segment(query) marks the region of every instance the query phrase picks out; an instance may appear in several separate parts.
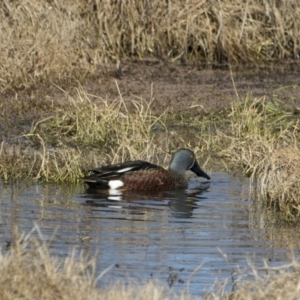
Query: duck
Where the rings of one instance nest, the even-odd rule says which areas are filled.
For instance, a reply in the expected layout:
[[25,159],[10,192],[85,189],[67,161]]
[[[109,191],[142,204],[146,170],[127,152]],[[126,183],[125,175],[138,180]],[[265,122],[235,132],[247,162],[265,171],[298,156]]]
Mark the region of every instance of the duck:
[[194,152],[185,148],[179,148],[172,156],[171,160],[167,169],[149,162],[138,160],[109,165],[89,170],[90,174],[81,179],[87,184],[90,189],[131,191],[157,191],[184,188],[188,183],[188,179],[186,175],[186,171],[190,170],[198,176],[211,180],[210,176],[200,167],[196,159]]

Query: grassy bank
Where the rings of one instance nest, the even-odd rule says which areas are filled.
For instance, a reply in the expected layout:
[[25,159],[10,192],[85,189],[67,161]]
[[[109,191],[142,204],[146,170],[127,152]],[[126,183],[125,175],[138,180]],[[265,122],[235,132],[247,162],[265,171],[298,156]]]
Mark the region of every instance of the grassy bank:
[[[39,114],[44,116],[40,119],[31,118],[31,127],[20,126],[21,135],[16,135],[3,141],[0,150],[0,175],[5,179],[27,178],[48,181],[63,181],[76,182],[88,168],[109,163],[115,163],[127,160],[142,159],[166,165],[172,152],[180,147],[193,148],[204,168],[214,168],[218,161],[218,169],[223,168],[227,170],[241,172],[252,179],[260,196],[267,204],[275,207],[284,212],[287,218],[298,217],[300,210],[299,176],[300,162],[298,157],[300,136],[299,127],[299,112],[297,107],[288,106],[278,101],[268,101],[248,95],[244,99],[234,100],[230,108],[225,108],[212,112],[204,112],[201,116],[193,114],[193,108],[187,109],[180,114],[170,114],[167,110],[158,112],[154,109],[152,99],[134,98],[130,101],[125,102],[121,94],[114,102],[90,95],[82,89],[78,89],[74,95],[66,94],[64,98],[49,110],[48,106],[38,108]],[[3,124],[10,126],[11,116],[8,114]],[[22,105],[22,101],[15,101],[16,111],[21,111],[17,104]]]
[[[126,104],[121,97],[110,103],[104,99],[89,95],[84,90],[78,90],[74,96],[67,95],[60,101],[52,100],[59,104],[54,106],[49,110],[49,106],[39,107],[37,115],[44,115],[42,119],[33,116],[25,122],[32,122],[30,128],[19,125],[19,134],[23,132],[21,136],[15,135],[3,141],[0,150],[0,158],[1,162],[0,173],[5,180],[15,178],[25,178],[40,179],[46,181],[65,181],[74,182],[83,175],[84,169],[98,165],[136,159],[149,159],[158,162],[158,155],[162,155],[169,148],[168,138],[156,146],[152,143],[153,139],[153,131],[158,130],[162,132],[166,131],[165,122],[167,116],[164,112],[155,115],[151,107],[152,100],[138,99]],[[11,122],[11,115],[7,115],[3,123],[9,130]],[[22,111],[22,101],[15,101],[15,108],[19,102],[18,111]],[[36,100],[32,105],[40,102]]]
[[231,1],[174,1],[169,2],[155,1],[105,1],[99,0],[88,2],[80,0],[59,2],[55,1],[5,1],[0,4],[1,35],[0,48],[0,90],[35,88],[36,84],[56,82],[66,83],[75,78],[81,80],[90,76],[100,76],[109,72],[110,62],[117,66],[122,59],[131,58],[139,59],[154,57],[172,62],[177,61],[194,61],[206,63],[267,62],[274,60],[289,59],[298,59],[300,46],[299,36],[300,26],[299,15],[300,9],[297,1]]
[[[217,299],[230,300],[237,300],[241,299],[245,300],[264,299],[274,299],[278,300],[289,299],[297,299],[298,297],[299,276],[300,268],[298,261],[292,261],[290,264],[275,268],[270,268],[267,264],[262,268],[260,270],[253,268],[251,274],[247,274],[253,278],[249,280],[245,280],[241,277],[234,282],[232,286],[232,292],[224,293],[221,286],[217,292],[205,295],[204,299],[207,300]],[[259,272],[264,272],[265,275],[259,275]]]
[[229,115],[231,132],[228,136],[231,140],[229,146],[220,152],[229,160],[234,169],[239,170],[253,179],[256,183],[257,190],[261,198],[270,206],[274,206],[282,212],[288,218],[298,218],[300,213],[300,194],[298,188],[300,181],[299,173],[300,167],[298,154],[299,152],[300,130],[299,125],[299,108],[292,106],[288,106],[278,101],[272,102],[268,102],[263,98],[258,99],[248,96],[244,101],[233,103],[231,112]]
[[[298,299],[299,265],[295,260],[289,265],[278,268],[271,268],[266,265],[262,270],[253,269],[253,279],[246,281],[241,277],[235,279],[232,292],[224,292],[224,283],[218,283],[219,290],[215,287],[215,292],[202,295],[192,295],[186,292],[179,294],[174,292],[162,283],[153,280],[142,283],[134,283],[127,285],[121,282],[116,282],[104,288],[98,288],[97,284],[109,270],[105,270],[98,276],[100,270],[96,270],[96,263],[95,258],[87,258],[82,255],[76,258],[72,253],[66,258],[60,258],[50,255],[47,244],[31,235],[21,237],[15,232],[15,240],[0,252],[0,269],[1,273],[0,284],[0,291],[1,299],[5,300],[12,299],[16,300],[21,299],[61,299],[65,300],[76,299],[117,299],[125,300],[130,299],[154,299],[161,300],[170,299],[186,300],[197,299],[201,296],[205,299],[283,299]],[[264,276],[258,275],[258,271],[264,271]]]

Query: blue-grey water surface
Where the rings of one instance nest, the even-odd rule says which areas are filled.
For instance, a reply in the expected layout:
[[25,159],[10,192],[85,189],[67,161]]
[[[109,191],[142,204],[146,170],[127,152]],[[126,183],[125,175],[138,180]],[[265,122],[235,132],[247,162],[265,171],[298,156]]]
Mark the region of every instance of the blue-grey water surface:
[[18,226],[20,232],[29,233],[36,223],[45,239],[52,239],[50,250],[54,255],[67,256],[75,246],[77,255],[83,250],[85,254],[97,255],[98,275],[107,268],[112,267],[99,281],[99,285],[105,285],[110,279],[120,279],[126,282],[130,278],[135,280],[159,279],[177,291],[187,290],[191,293],[199,296],[213,285],[215,281],[228,279],[227,291],[231,289],[232,283],[239,272],[246,272],[250,269],[249,263],[259,267],[266,260],[270,266],[282,265],[290,261],[291,251],[297,256],[299,247],[299,231],[292,226],[282,225],[275,220],[273,212],[263,208],[259,201],[250,198],[248,179],[230,175],[224,172],[214,172],[210,175],[213,179],[208,190],[193,196],[187,196],[184,191],[153,193],[131,193],[124,195],[120,201],[110,199],[106,196],[87,193],[83,185],[71,186],[64,186],[52,184],[30,184],[22,182],[10,185],[2,183],[2,189],[0,194],[1,206],[0,223],[0,244],[3,248],[12,238],[13,227]]

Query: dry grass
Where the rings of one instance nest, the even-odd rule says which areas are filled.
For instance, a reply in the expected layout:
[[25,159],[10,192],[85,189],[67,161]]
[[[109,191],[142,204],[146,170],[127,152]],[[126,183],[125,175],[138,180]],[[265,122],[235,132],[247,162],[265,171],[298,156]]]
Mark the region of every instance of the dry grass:
[[287,299],[299,299],[300,279],[300,264],[295,260],[288,265],[280,267],[270,267],[266,264],[264,268],[258,269],[253,268],[251,274],[252,280],[243,280],[243,278],[237,278],[233,285],[233,291],[229,293],[224,293],[222,286],[216,293],[208,294],[204,297],[205,300],[220,299],[236,300],[241,299],[245,300],[264,299],[284,300]]
[[300,213],[300,172],[299,147],[300,133],[298,112],[296,114],[289,108],[285,107],[279,103],[266,103],[264,99],[256,99],[252,97],[244,99],[245,101],[234,104],[230,115],[231,121],[230,128],[232,134],[225,137],[229,140],[229,145],[221,152],[229,162],[229,168],[241,171],[252,179],[256,192],[258,192],[258,199],[263,199],[267,205],[275,207],[280,213],[281,218],[290,220],[299,219]]
[[[109,102],[104,99],[90,95],[82,90],[77,90],[77,95],[69,96],[53,109],[47,112],[47,116],[41,120],[35,121],[28,132],[19,137],[13,137],[10,144],[2,142],[0,149],[0,174],[4,179],[13,178],[26,178],[41,179],[47,181],[74,181],[83,176],[84,169],[90,167],[107,163],[114,163],[127,160],[140,159],[150,160],[154,162],[163,161],[169,153],[175,149],[165,125],[167,116],[165,111],[158,115],[154,113],[151,107],[153,101],[141,98],[125,103],[121,96],[114,101]],[[163,138],[155,143],[152,142],[157,131],[163,134]],[[18,138],[22,138],[22,142],[18,144]],[[41,115],[46,114],[41,108]],[[127,106],[131,106],[129,114]]]
[[[142,158],[147,151],[147,146],[151,141],[151,131],[153,127],[158,127],[162,130],[166,130],[165,123],[166,115],[163,111],[160,116],[155,115],[151,107],[152,99],[147,100],[142,98],[125,103],[121,95],[115,101],[109,102],[102,98],[89,95],[83,90],[79,89],[74,97],[70,96],[61,108],[60,108],[52,115],[35,123],[31,130],[31,134],[39,134],[45,140],[54,146],[58,146],[64,144],[75,148],[79,146],[83,148],[101,148],[103,153],[110,153],[114,150],[115,152],[113,156],[123,159],[130,159],[138,153]],[[129,114],[128,107],[131,107]]]
[[73,182],[77,181],[78,177],[83,176],[81,156],[81,151],[63,146],[56,148],[47,148],[45,141],[38,135],[32,135],[30,134],[25,137],[31,138],[35,138],[37,142],[36,146],[40,149],[28,148],[22,149],[22,147],[15,145],[8,145],[4,142],[1,143],[0,154],[0,175],[5,181],[19,178],[24,179],[41,179],[47,181],[68,181]]
[[227,62],[267,61],[289,58],[298,59],[299,54],[300,9],[297,0],[283,1],[262,1],[258,0],[236,1],[183,1],[179,0],[168,2],[143,0],[117,1],[96,0],[92,1],[26,1],[3,1],[0,5],[1,34],[0,47],[0,89],[20,88],[47,82],[56,82],[69,78],[83,79],[87,77],[106,73],[109,61],[115,63],[127,57],[143,58],[153,56],[172,61],[181,60],[200,60],[207,63],[216,62],[222,63]]
[[285,212],[287,218],[291,219],[300,217],[300,193],[299,189],[300,179],[300,165],[299,148],[295,146],[292,146],[274,151],[266,162],[259,183],[260,192],[268,201],[278,206],[280,210]]
[[226,136],[229,141],[229,146],[224,149],[221,153],[231,162],[230,166],[243,172],[257,182],[260,194],[268,203],[277,207],[280,211],[284,212],[287,218],[298,217],[300,208],[300,192],[298,188],[300,184],[300,178],[299,174],[300,170],[299,149],[300,131],[298,114],[294,114],[290,109],[285,107],[279,103],[266,103],[264,98],[258,99],[248,96],[244,101],[234,103],[229,117],[231,121],[230,128],[231,134]]
[[51,257],[45,244],[27,236],[23,236],[20,240],[16,240],[12,245],[10,250],[6,253],[2,251],[0,255],[0,266],[2,275],[0,281],[0,295],[1,299],[84,299],[83,295],[89,295],[90,299],[96,299],[98,293],[95,288],[95,270],[93,261],[88,261],[83,258],[76,260],[73,255],[63,260]]
[[285,143],[286,145],[292,142],[295,137],[293,133],[298,130],[298,120],[297,115],[290,107],[286,106],[279,101],[267,101],[264,97],[260,98],[256,98],[249,94],[243,99],[235,101],[232,104],[231,110],[228,116],[230,123],[230,130],[234,136],[241,139],[250,136],[261,137],[267,140],[278,139]]

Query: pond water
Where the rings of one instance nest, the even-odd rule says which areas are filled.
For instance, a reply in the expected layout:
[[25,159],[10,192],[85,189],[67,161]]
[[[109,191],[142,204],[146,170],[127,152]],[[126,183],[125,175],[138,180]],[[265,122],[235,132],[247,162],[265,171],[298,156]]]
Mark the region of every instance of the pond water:
[[2,183],[0,198],[1,203],[0,220],[0,244],[3,248],[11,239],[14,226],[18,226],[20,232],[29,233],[36,222],[45,240],[52,240],[50,249],[51,253],[65,257],[75,246],[77,255],[82,251],[89,255],[97,255],[98,275],[107,268],[112,267],[99,281],[99,285],[105,285],[110,279],[135,280],[159,279],[177,291],[187,290],[191,293],[199,296],[205,291],[209,291],[215,281],[228,279],[227,290],[231,289],[234,280],[238,273],[243,272],[247,273],[250,269],[249,265],[262,266],[265,260],[271,266],[282,265],[290,261],[291,253],[299,255],[300,231],[295,229],[294,225],[288,225],[276,220],[272,211],[263,208],[259,201],[250,198],[248,179],[230,175],[224,172],[211,172],[212,181],[208,190],[189,197],[184,191],[177,191],[151,194],[135,193],[124,195],[119,199],[110,199],[105,195],[88,194],[83,185],[71,186],[30,184],[22,182],[10,185]]

